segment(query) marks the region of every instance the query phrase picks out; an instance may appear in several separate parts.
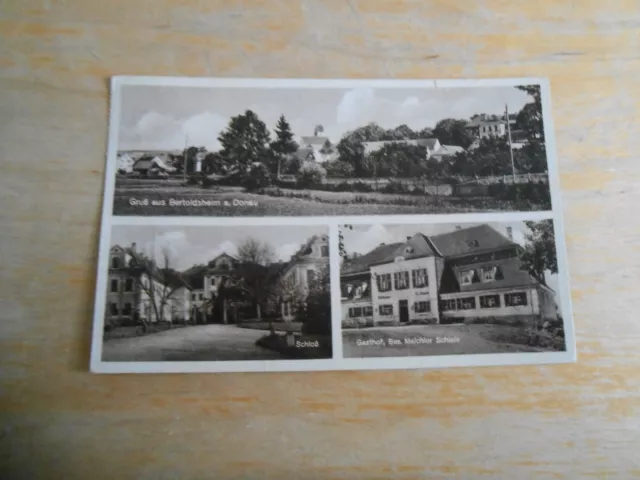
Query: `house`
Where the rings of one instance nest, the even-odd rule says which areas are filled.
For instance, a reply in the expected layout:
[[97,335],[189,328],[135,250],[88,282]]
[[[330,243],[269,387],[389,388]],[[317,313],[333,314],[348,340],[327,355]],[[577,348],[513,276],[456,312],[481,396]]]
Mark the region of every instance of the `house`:
[[[500,117],[493,115],[482,114],[473,116],[465,128],[468,129],[473,136],[480,139],[495,137],[504,137],[507,133],[507,123],[504,116]],[[509,125],[512,129],[515,124],[516,120],[516,114],[509,114]]]
[[[321,127],[317,126],[314,131],[314,136],[301,136],[298,141],[299,145],[299,149],[294,155],[301,161],[312,161],[320,163],[337,159],[337,153],[333,147],[330,140],[327,136],[321,135],[319,134],[323,131]],[[327,151],[327,146],[331,146],[330,151]]]
[[393,325],[415,323],[458,323],[470,319],[484,319],[495,322],[517,324],[553,319],[557,316],[554,292],[542,282],[520,268],[519,254],[521,247],[510,238],[510,230],[506,237],[487,224],[438,235],[430,236],[418,233],[400,242],[379,246],[370,252],[345,262],[341,269],[341,299],[343,324],[347,326],[356,321],[366,325]]
[[160,172],[168,173],[175,172],[176,168],[167,164],[164,159],[158,156],[145,155],[135,161],[131,167],[132,171],[144,176],[148,176],[156,174]]
[[438,149],[431,154],[431,158],[440,162],[446,158],[453,157],[459,153],[465,152],[465,149],[462,147],[454,145],[441,145]]
[[117,245],[112,246],[110,250],[105,316],[105,324],[118,325],[130,323],[136,323],[141,319],[153,323],[160,321],[172,321],[178,319],[189,320],[189,298],[191,287],[177,272],[158,268],[154,261],[147,259],[136,250],[136,242],[129,247],[124,247]]
[[437,138],[424,138],[422,139],[413,139],[382,141],[363,142],[364,150],[364,155],[369,155],[378,151],[387,145],[400,144],[426,147],[426,159],[428,160],[432,154],[441,148],[441,144]]
[[316,279],[320,279],[325,270],[329,268],[329,243],[327,235],[317,235],[310,238],[292,257],[280,270],[277,275],[277,280],[282,286],[284,291],[280,304],[280,312],[284,321],[289,322],[295,319],[296,307],[299,302],[304,302],[310,291],[310,286]]

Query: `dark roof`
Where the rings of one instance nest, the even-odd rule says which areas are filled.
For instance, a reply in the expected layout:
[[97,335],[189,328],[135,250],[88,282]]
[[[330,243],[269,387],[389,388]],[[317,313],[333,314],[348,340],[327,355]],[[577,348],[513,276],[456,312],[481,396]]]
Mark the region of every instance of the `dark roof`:
[[445,257],[458,256],[473,253],[477,253],[484,250],[490,250],[515,246],[516,244],[489,226],[484,224],[469,228],[457,230],[453,232],[432,236],[429,239],[441,255]]
[[[500,269],[502,279],[492,281],[485,283],[481,281],[470,285],[460,285],[460,292],[470,292],[474,291],[487,290],[536,285],[540,283],[531,275],[527,271],[520,268],[520,260],[516,257],[511,258],[490,262],[485,262],[453,268],[456,274],[466,270],[475,269],[479,270],[483,267],[496,266]],[[478,275],[481,280],[481,271],[478,271]]]
[[322,136],[302,136],[301,139],[302,143],[306,145],[324,145],[328,139],[328,137]]
[[204,276],[207,269],[207,265],[196,265],[191,267],[182,273],[183,278],[188,282],[190,286],[194,289],[200,290],[204,288]]
[[384,262],[389,257],[394,258],[393,253],[400,249],[400,247],[404,245],[404,241],[396,243],[381,245],[368,253],[357,257],[344,264],[341,269],[341,274],[350,274],[364,272],[368,271],[370,265]]
[[138,160],[133,164],[133,169],[138,170],[147,170],[151,168],[152,166],[152,158],[142,158]]

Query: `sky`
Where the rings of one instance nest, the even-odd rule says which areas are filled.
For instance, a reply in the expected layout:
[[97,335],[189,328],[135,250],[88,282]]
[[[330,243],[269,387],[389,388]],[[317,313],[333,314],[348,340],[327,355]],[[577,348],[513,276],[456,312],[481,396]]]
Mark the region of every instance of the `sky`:
[[[404,241],[409,237],[419,232],[429,236],[452,232],[458,224],[463,228],[468,228],[479,225],[478,223],[450,223],[452,224],[400,225],[384,225],[380,224],[364,225],[353,225],[353,230],[342,228],[346,252],[350,254],[356,252],[360,254],[366,254],[382,243],[386,244]],[[524,222],[502,222],[487,224],[506,237],[508,227],[512,227],[513,241],[524,246],[525,236],[529,231]],[[558,293],[558,275],[546,272],[546,281],[549,287]]]
[[222,253],[234,255],[239,244],[250,237],[271,244],[279,261],[286,261],[313,235],[328,235],[327,229],[321,226],[278,226],[226,227],[214,226],[187,227],[130,226],[112,226],[111,245],[119,245],[127,248],[135,241],[137,250],[154,257],[158,261],[162,261],[162,251],[170,251],[171,267],[182,271],[194,265],[207,263]]
[[436,122],[444,118],[468,118],[476,113],[503,114],[506,103],[514,113],[531,100],[525,93],[512,86],[468,88],[381,88],[377,89],[365,88],[352,89],[334,88],[315,89],[305,88],[230,88],[151,86],[130,86],[122,87],[118,150],[182,150],[188,141],[189,145],[202,146],[214,151],[219,149],[218,135],[226,126],[230,118],[251,109],[264,121],[272,132],[279,116],[283,113],[288,120],[296,137],[313,135],[315,126],[322,125],[326,136],[335,143],[349,130],[374,122],[385,128],[392,128],[405,124],[416,130],[434,126]]

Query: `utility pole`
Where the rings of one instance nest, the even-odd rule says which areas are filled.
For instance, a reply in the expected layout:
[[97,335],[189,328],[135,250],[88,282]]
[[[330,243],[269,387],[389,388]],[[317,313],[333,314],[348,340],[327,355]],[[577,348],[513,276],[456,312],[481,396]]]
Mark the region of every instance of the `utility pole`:
[[516,179],[514,159],[513,155],[512,140],[511,135],[510,124],[508,110],[508,106],[509,105],[505,104],[505,115],[507,128],[509,147],[510,153],[510,157],[512,169],[512,174],[514,186],[516,183]]
[[186,182],[187,166],[187,162],[188,142],[188,134],[185,134],[185,147],[183,153],[183,181]]

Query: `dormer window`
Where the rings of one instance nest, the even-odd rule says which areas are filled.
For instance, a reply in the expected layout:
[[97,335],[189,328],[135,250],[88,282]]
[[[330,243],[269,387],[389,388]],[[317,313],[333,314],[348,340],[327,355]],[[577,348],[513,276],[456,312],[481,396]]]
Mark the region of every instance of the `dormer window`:
[[406,254],[404,255],[413,253],[414,251],[413,247],[409,246],[406,246],[404,252]]
[[114,255],[111,259],[111,268],[116,269],[120,268],[120,261],[119,257],[115,256]]
[[475,248],[479,247],[479,243],[478,240],[470,240],[466,241],[466,243],[469,248]]

